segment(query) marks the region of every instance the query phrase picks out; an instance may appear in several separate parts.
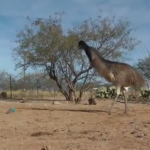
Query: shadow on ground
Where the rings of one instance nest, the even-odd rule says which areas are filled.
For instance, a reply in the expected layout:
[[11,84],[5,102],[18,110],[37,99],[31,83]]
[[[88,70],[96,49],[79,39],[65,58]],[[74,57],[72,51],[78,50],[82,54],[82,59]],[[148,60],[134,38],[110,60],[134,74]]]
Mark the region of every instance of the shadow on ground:
[[87,110],[83,109],[85,110],[81,109],[54,109],[48,108],[50,109],[46,108],[16,108],[19,109],[32,110],[44,110],[57,111],[64,111],[77,112],[85,112],[94,113],[103,112],[108,113],[108,111],[104,110]]

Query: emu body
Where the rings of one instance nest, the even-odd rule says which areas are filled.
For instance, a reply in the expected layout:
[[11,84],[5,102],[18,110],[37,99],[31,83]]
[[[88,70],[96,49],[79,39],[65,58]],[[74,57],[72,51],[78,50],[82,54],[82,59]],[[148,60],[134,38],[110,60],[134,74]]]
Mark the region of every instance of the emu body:
[[95,68],[99,75],[104,78],[109,82],[113,84],[113,85],[117,87],[117,95],[112,104],[109,110],[109,115],[111,112],[111,110],[115,102],[118,98],[119,94],[122,92],[123,96],[124,94],[125,104],[125,113],[127,113],[127,98],[124,91],[125,89],[125,87],[132,87],[135,89],[139,89],[143,86],[145,86],[145,81],[143,77],[138,73],[136,69],[129,65],[125,63],[121,63],[107,60],[101,57],[100,53],[94,48],[89,46],[83,41],[79,41],[78,43],[78,47],[81,49],[85,49],[84,50],[89,60],[92,67]]

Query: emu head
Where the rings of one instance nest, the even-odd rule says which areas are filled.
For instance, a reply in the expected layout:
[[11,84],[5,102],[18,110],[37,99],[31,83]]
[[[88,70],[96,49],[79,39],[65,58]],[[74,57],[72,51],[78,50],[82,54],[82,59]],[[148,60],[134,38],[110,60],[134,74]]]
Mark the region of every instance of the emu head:
[[81,39],[78,43],[78,48],[80,49],[84,49],[84,50],[86,54],[89,59],[90,62],[92,62],[97,56],[96,52],[93,48],[89,46],[82,40]]
[[78,43],[78,48],[80,49],[84,49],[88,47],[88,45],[82,40],[81,39]]

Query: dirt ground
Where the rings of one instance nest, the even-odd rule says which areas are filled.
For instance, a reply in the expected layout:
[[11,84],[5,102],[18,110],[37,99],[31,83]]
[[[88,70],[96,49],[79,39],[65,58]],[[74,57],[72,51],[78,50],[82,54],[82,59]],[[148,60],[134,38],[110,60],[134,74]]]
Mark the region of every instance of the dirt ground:
[[[111,99],[106,101],[98,101],[98,104],[94,106],[84,105],[76,105],[68,103],[63,103],[60,105],[52,105],[52,102],[29,102],[25,103],[13,102],[0,101],[0,150],[150,150],[150,106],[146,104],[128,104],[129,112],[126,116],[124,113],[124,103],[117,102],[115,105],[111,115],[107,115],[107,111],[112,103]],[[9,108],[16,108],[15,113],[5,114]]]

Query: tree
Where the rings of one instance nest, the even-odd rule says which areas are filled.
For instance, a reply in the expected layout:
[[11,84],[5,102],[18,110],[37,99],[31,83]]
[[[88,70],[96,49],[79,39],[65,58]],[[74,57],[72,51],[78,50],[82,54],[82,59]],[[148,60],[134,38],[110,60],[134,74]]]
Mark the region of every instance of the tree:
[[141,72],[148,81],[150,81],[150,53],[148,56],[143,59],[139,59],[137,65],[136,63],[136,68]]
[[3,71],[0,72],[0,88],[4,90],[5,90],[9,89],[10,81],[10,77],[9,73],[3,70]]
[[[62,93],[65,96],[66,100],[72,100],[77,99],[77,97],[81,98],[82,94],[85,89],[91,86],[85,86],[87,82],[93,82],[97,79],[95,71],[91,67],[84,53],[79,50],[77,46],[79,39],[83,39],[90,43],[95,45],[101,53],[103,57],[111,59],[119,60],[124,58],[123,54],[129,50],[133,50],[134,46],[137,44],[137,40],[131,37],[131,34],[133,30],[130,26],[130,24],[122,19],[115,21],[115,18],[111,19],[107,17],[103,18],[99,15],[96,20],[90,19],[85,20],[80,26],[76,26],[69,30],[66,34],[63,32],[62,21],[63,14],[57,12],[53,17],[50,15],[48,19],[43,19],[39,18],[32,22],[28,17],[29,25],[25,25],[24,29],[20,31],[17,35],[17,40],[18,46],[14,49],[12,54],[16,64],[16,68],[24,67],[26,68],[30,67],[35,68],[40,68],[46,71],[50,78],[54,80]],[[80,91],[78,97],[76,94],[76,86],[77,82],[82,82],[82,84],[79,91]],[[67,87],[62,86],[66,83]]]

